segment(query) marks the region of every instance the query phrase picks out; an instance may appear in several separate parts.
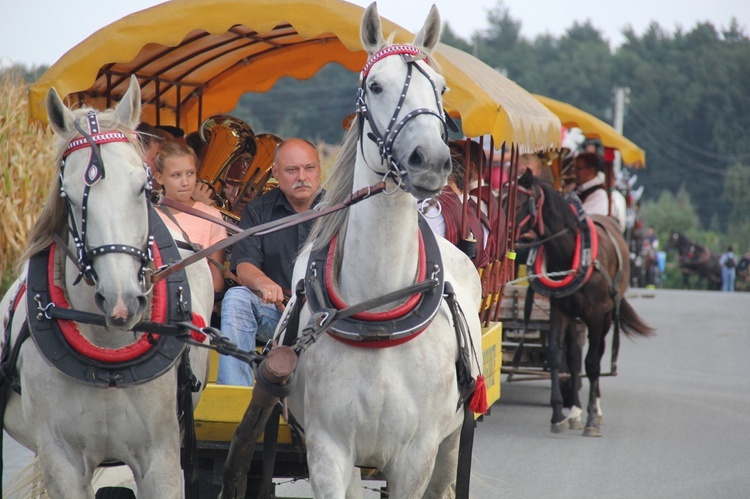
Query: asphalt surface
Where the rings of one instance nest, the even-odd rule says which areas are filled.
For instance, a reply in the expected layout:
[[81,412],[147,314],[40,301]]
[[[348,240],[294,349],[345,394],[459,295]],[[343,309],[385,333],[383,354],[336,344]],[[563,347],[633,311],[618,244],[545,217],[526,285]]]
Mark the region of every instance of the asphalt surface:
[[[750,498],[750,348],[750,294],[709,292],[631,290],[630,302],[647,323],[658,330],[655,338],[622,340],[617,377],[602,378],[601,387],[604,422],[602,438],[583,437],[579,431],[551,434],[548,381],[503,383],[501,399],[476,429],[471,494],[472,499],[509,498]],[[588,382],[584,383],[582,400],[588,396]]]
[[[750,498],[750,293],[725,294],[714,292],[630,290],[628,299],[638,312],[658,332],[654,338],[621,341],[619,376],[603,378],[601,386],[604,419],[603,438],[584,438],[578,430],[556,435],[549,432],[549,389],[547,381],[503,383],[501,399],[478,426],[475,434],[471,499],[523,498]],[[4,482],[32,456],[7,437],[3,442],[5,463]],[[279,496],[310,496],[308,485],[281,485],[277,490]],[[365,498],[379,497],[374,491],[365,490]],[[587,398],[588,386],[585,382],[582,396]]]

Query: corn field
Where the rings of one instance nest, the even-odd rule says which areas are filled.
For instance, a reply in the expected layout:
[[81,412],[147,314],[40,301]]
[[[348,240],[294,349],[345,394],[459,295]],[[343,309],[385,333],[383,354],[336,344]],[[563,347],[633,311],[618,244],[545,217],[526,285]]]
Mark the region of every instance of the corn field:
[[56,169],[54,164],[53,141],[52,133],[39,125],[28,123],[27,104],[27,84],[17,75],[11,72],[0,74],[0,222],[2,226],[0,233],[0,269],[2,277],[0,297],[16,277],[15,267],[18,259],[26,247],[28,233],[40,212]]

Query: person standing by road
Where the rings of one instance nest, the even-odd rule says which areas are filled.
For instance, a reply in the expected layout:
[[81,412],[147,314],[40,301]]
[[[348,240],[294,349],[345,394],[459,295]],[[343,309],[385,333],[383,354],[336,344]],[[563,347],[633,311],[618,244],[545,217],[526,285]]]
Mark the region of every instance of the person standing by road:
[[722,292],[734,292],[737,259],[733,251],[733,247],[730,245],[727,250],[720,258],[719,262],[722,267]]

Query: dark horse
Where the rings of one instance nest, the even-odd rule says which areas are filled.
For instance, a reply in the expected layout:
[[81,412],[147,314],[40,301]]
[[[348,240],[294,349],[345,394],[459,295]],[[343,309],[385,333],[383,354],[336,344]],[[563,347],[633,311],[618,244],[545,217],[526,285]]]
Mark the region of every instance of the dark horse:
[[698,275],[698,284],[706,280],[708,289],[715,290],[721,289],[721,266],[719,262],[720,255],[715,253],[703,246],[698,245],[696,242],[679,232],[672,231],[667,245],[667,249],[675,249],[678,254],[678,267],[683,275],[683,287],[690,290],[690,281],[689,279],[691,275]]
[[[605,216],[586,216],[577,200],[572,203],[566,200],[547,183],[537,180],[527,171],[519,180],[515,220],[520,234],[533,229],[540,239],[533,273],[540,277],[531,279],[531,288],[536,292],[549,297],[551,310],[548,361],[551,378],[552,431],[558,433],[570,428],[581,429],[581,405],[578,393],[581,351],[578,347],[573,320],[579,317],[587,326],[589,347],[585,359],[585,370],[590,383],[587,420],[583,435],[600,436],[599,377],[605,346],[605,338],[611,325],[615,324],[615,341],[612,348],[616,353],[619,328],[628,336],[650,336],[654,330],[644,323],[624,297],[629,281],[630,267],[628,247],[613,219]],[[560,372],[563,350],[571,377],[564,395],[560,383]],[[565,277],[553,279],[545,274],[569,272]],[[570,410],[567,419],[563,412],[563,394]],[[612,370],[616,371],[614,352]]]

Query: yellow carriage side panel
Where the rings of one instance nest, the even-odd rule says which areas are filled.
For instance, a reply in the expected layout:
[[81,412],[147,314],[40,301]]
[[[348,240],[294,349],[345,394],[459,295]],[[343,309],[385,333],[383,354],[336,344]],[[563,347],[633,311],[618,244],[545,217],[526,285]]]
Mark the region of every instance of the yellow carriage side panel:
[[[250,401],[253,389],[248,387],[225,385],[218,385],[214,383],[208,383],[195,410],[195,422],[196,436],[199,441],[218,441],[227,442],[231,440],[233,432],[241,420]],[[282,419],[280,423],[278,443],[291,443],[291,431],[288,425]]]
[[490,406],[500,399],[501,393],[500,381],[502,362],[502,322],[494,322],[488,327],[483,327],[482,334],[483,367],[482,372],[485,378],[488,405]]
[[[241,420],[252,396],[253,388],[227,385],[216,385],[216,379],[218,364],[218,354],[211,352],[209,378],[198,405],[195,410],[195,424],[197,440],[204,441],[226,442],[230,441],[235,428]],[[499,400],[501,392],[500,388],[502,359],[502,323],[496,322],[482,329],[483,373],[487,390],[487,399],[490,406]],[[291,429],[282,419],[279,430],[279,443],[291,443]]]

